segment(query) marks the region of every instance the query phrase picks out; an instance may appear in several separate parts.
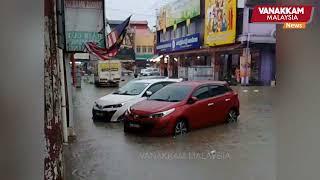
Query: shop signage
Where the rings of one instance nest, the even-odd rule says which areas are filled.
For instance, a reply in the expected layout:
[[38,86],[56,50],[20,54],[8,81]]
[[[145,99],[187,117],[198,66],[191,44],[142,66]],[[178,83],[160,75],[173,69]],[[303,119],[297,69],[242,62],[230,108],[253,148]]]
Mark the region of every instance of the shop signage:
[[85,52],[85,48],[84,44],[87,42],[95,42],[99,44],[99,47],[105,47],[105,32],[101,30],[103,30],[105,26],[104,19],[104,0],[61,0],[64,1],[65,23],[65,38],[66,42],[65,43],[67,52]]
[[201,34],[198,33],[194,34],[180,38],[179,38],[172,40],[159,43],[158,44],[156,48],[158,52],[171,52],[185,50],[200,48],[200,35]]
[[67,45],[66,43],[67,51],[73,51],[80,52],[84,51],[86,42],[96,42],[98,43],[100,47],[104,47],[104,38],[103,34],[99,34],[98,32],[86,32],[72,31],[68,31],[70,32],[66,32],[66,37]]

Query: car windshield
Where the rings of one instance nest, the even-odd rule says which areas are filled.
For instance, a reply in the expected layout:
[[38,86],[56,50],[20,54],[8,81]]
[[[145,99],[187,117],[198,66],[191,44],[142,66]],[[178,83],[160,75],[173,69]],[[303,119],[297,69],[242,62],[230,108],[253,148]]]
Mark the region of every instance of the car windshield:
[[188,86],[178,85],[168,85],[157,92],[150,97],[149,100],[163,101],[170,102],[179,102],[187,98],[188,94],[191,92],[192,88]]
[[112,94],[128,95],[138,95],[150,84],[148,83],[134,82],[130,82],[125,85],[125,86],[122,87],[117,91]]

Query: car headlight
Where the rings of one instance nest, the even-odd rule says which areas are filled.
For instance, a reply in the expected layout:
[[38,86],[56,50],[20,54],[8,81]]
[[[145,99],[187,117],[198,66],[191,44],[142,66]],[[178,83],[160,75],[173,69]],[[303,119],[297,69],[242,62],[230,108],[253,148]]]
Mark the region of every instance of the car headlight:
[[104,106],[100,105],[96,102],[95,101],[95,105],[98,109],[102,109],[103,107]]
[[105,108],[119,108],[123,106],[124,105],[126,104],[124,103],[120,103],[122,104],[109,105],[102,107]]
[[170,114],[175,111],[175,108],[171,108],[173,109],[170,109],[166,111],[155,113],[150,115],[149,118],[159,118],[164,117]]

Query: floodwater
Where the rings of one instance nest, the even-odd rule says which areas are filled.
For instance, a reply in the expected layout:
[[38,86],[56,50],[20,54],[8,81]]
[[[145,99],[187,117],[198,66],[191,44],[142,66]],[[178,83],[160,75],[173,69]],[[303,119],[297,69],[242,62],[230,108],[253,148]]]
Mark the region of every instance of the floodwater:
[[271,87],[232,87],[239,93],[241,115],[238,123],[221,125],[193,131],[183,137],[178,138],[168,137],[142,137],[134,135],[124,135],[121,123],[94,123],[91,118],[91,110],[94,100],[115,90],[111,88],[96,88],[94,85],[83,83],[82,88],[74,91],[74,119],[77,138],[73,143],[65,147],[66,172],[68,180],[161,180],[165,179],[186,180],[194,180],[198,179],[205,180],[276,180],[276,165],[275,124],[273,117],[271,102]]

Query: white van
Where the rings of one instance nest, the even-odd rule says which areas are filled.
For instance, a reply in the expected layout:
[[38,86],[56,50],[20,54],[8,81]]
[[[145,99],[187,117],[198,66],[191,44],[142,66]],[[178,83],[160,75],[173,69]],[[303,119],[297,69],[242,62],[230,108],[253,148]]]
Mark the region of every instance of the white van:
[[106,61],[98,61],[97,70],[95,76],[95,85],[98,86],[106,85],[107,86],[119,86],[119,84],[121,80],[121,61],[119,60],[108,60]]

